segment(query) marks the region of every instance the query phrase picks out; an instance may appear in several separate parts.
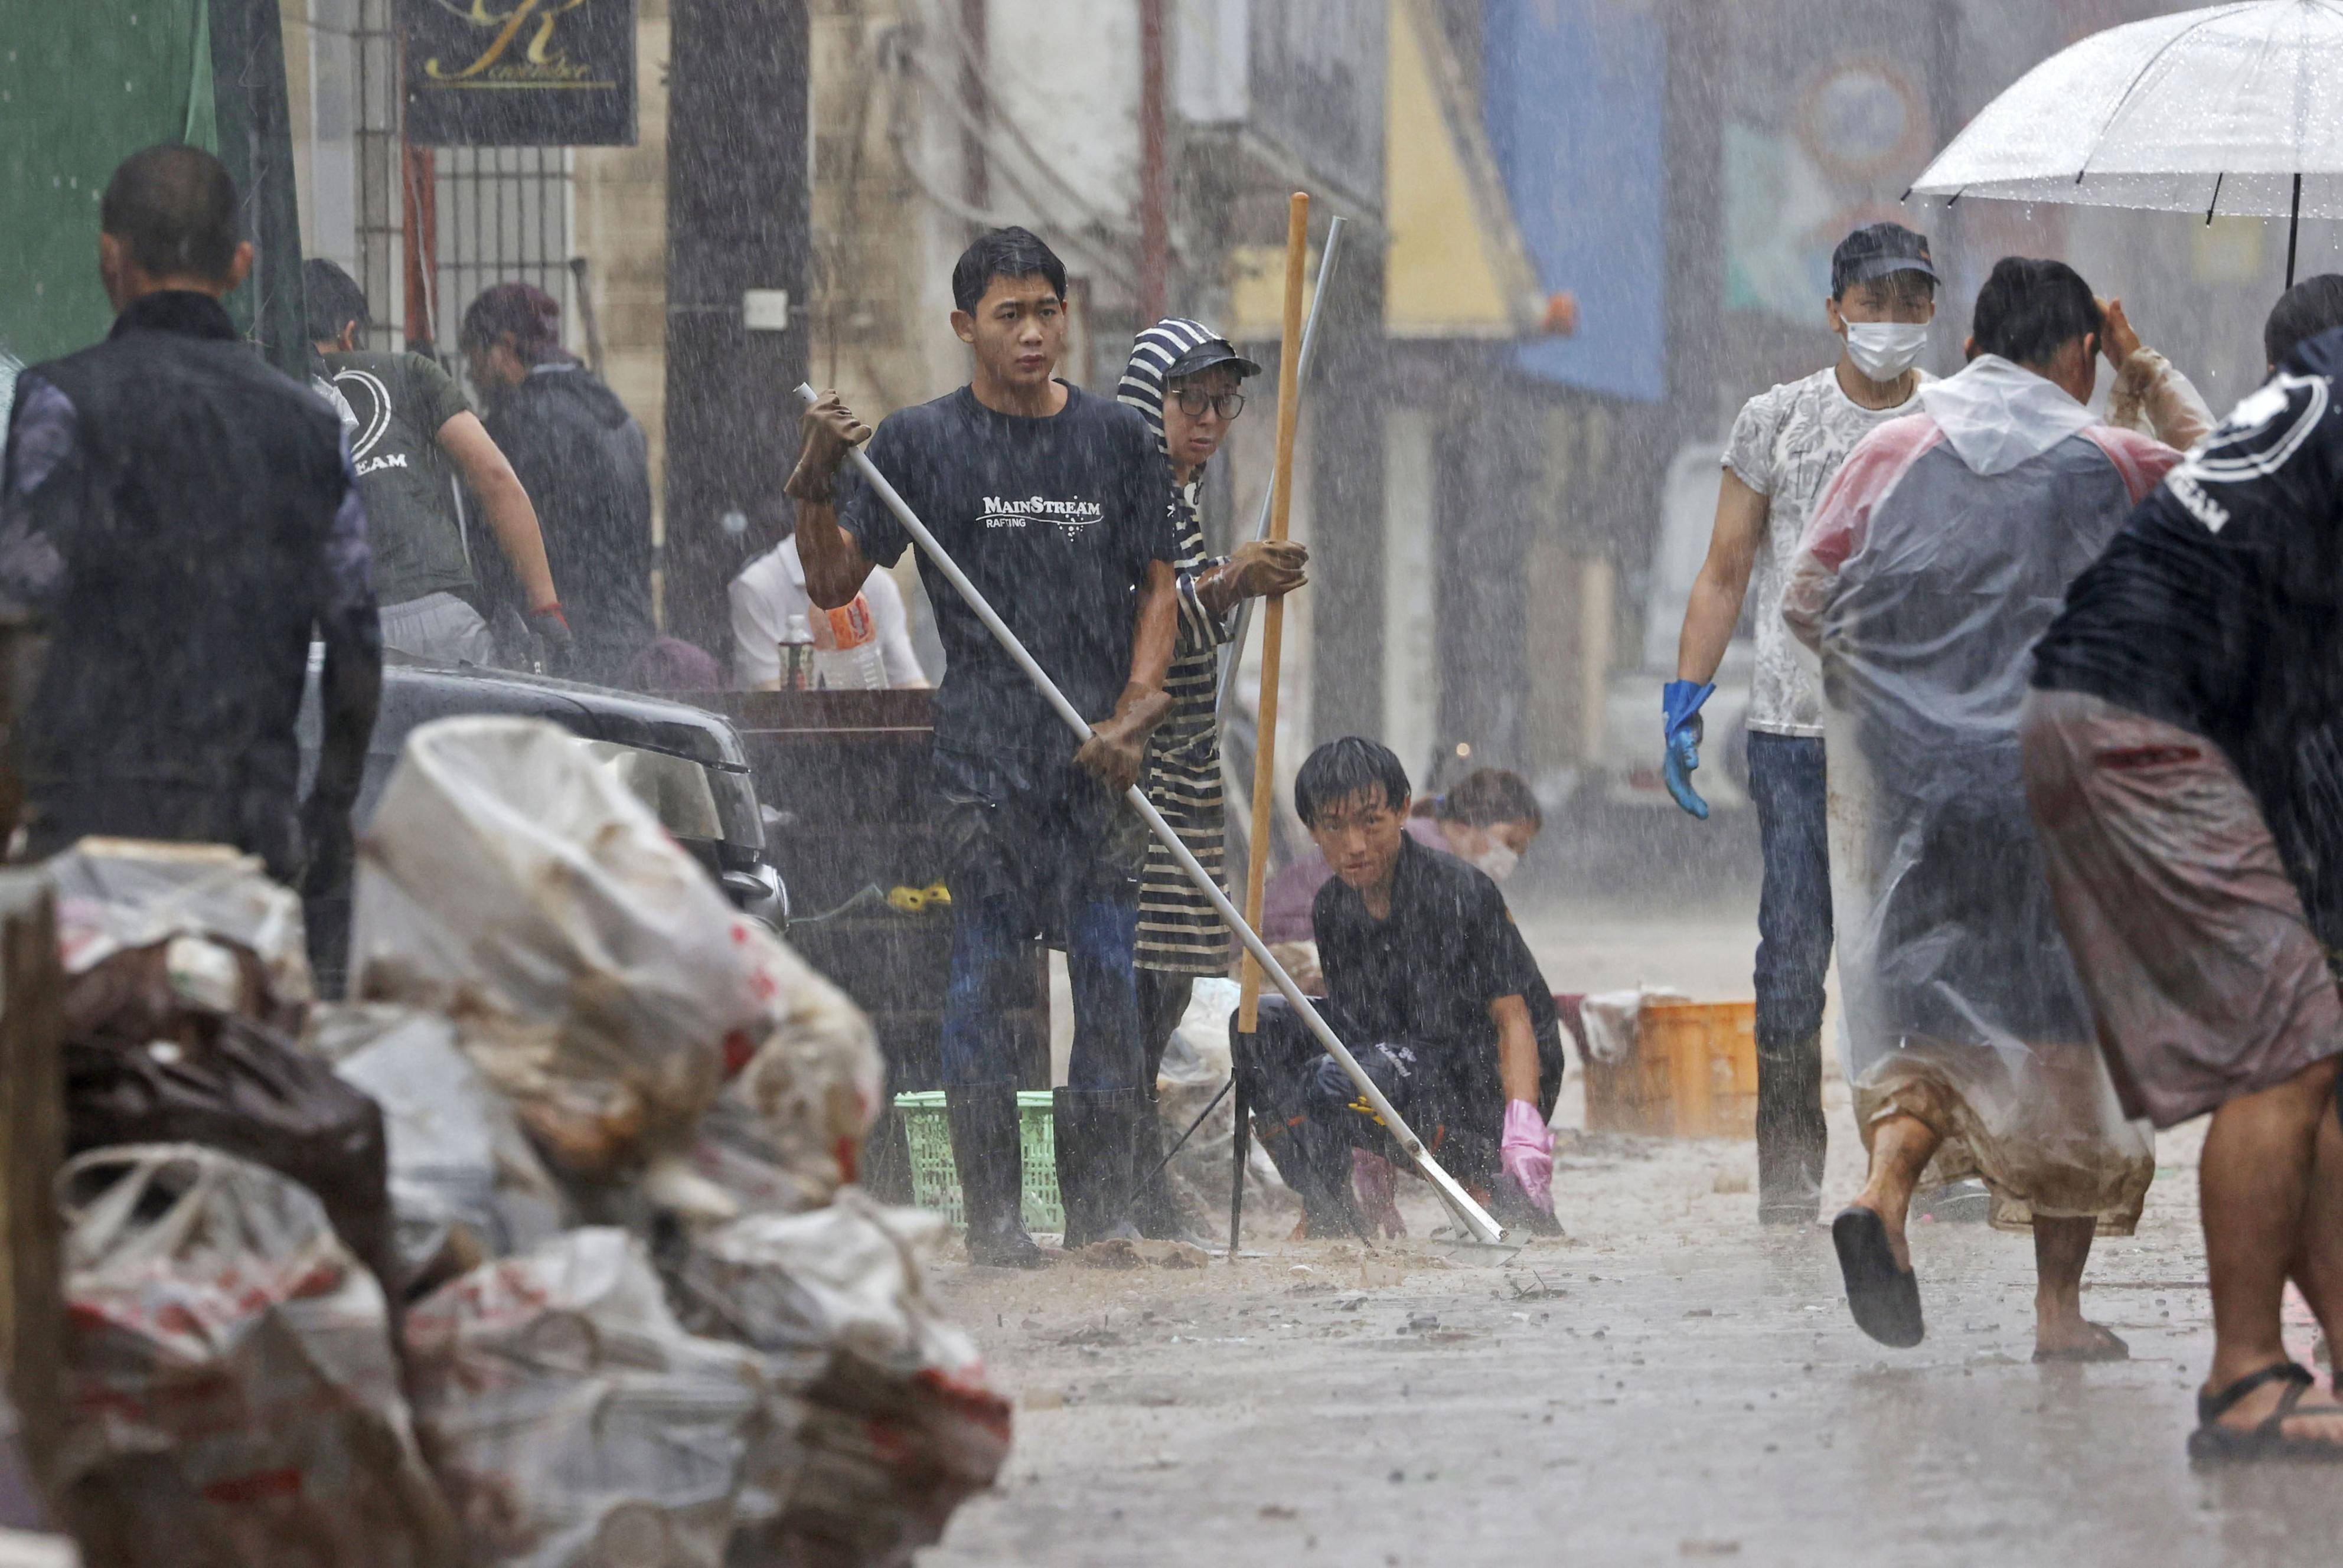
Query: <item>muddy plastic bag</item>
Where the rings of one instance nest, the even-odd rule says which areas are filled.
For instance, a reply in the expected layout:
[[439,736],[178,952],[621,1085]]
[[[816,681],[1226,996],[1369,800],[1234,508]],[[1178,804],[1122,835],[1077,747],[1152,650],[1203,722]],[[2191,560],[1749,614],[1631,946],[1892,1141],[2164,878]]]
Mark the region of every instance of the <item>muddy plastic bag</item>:
[[397,1302],[406,1275],[395,1241],[382,1114],[376,1103],[290,1040],[241,1016],[194,1020],[179,1038],[142,1040],[69,1039],[63,1048],[67,1150],[75,1153],[122,1144],[192,1142],[251,1160],[304,1185],[320,1202],[340,1239],[373,1272],[392,1302]]
[[67,1430],[56,1460],[59,1488],[91,1563],[211,1568],[405,1568],[454,1561],[450,1520],[414,1448],[380,1287],[336,1237],[317,1201],[302,1187],[259,1165],[194,1145],[146,1145],[99,1151],[71,1161],[58,1178],[65,1214]]
[[342,1078],[381,1106],[387,1148],[388,1184],[399,1253],[410,1282],[441,1278],[540,1244],[559,1231],[565,1220],[564,1198],[523,1136],[508,1105],[488,1086],[458,1046],[454,1024],[437,1014],[385,1003],[319,1008],[309,1043]]
[[[299,897],[267,877],[258,859],[220,846],[92,838],[49,859],[44,868],[56,889],[60,953],[68,976],[79,976],[117,953],[164,946],[181,937],[217,940],[252,956],[274,1006],[304,1009],[313,998]],[[245,1006],[248,1015],[298,1029],[297,1016],[287,1024],[263,1007]]]
[[727,1070],[747,1063],[804,1001],[830,990],[787,948],[738,912],[628,788],[557,727],[531,719],[464,717],[414,730],[361,848],[356,895],[354,963],[359,997],[432,1007],[457,1019],[465,1049],[494,1086],[512,1099],[526,1128],[560,1169],[593,1180],[622,1175],[659,1151],[680,1153]]
[[849,1187],[828,1207],[803,1214],[752,1216],[697,1238],[676,1284],[683,1319],[700,1332],[738,1340],[765,1353],[772,1391],[749,1465],[749,1491],[742,1508],[745,1534],[772,1560],[876,1566],[909,1563],[913,1552],[938,1540],[959,1504],[991,1483],[1010,1448],[1010,1405],[987,1385],[972,1341],[946,1320],[925,1289],[924,1261],[946,1231],[940,1216],[886,1206]]
[[589,1568],[634,1563],[718,1568],[732,1532],[749,1428],[759,1413],[763,1384],[757,1359],[738,1346],[692,1337],[679,1325],[639,1246],[616,1228],[569,1231],[531,1252],[489,1264],[447,1284],[411,1310],[407,1331],[421,1440],[460,1520],[471,1564],[538,1568]]

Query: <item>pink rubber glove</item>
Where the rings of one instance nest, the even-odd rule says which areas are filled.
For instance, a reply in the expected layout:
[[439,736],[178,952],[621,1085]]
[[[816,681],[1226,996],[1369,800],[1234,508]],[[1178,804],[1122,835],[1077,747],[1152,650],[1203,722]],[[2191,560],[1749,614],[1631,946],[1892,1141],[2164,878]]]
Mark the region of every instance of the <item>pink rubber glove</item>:
[[1388,1237],[1403,1237],[1408,1233],[1395,1203],[1397,1171],[1391,1163],[1370,1151],[1353,1149],[1353,1188],[1364,1219]]
[[1513,1099],[1506,1105],[1500,1153],[1502,1169],[1514,1179],[1533,1202],[1543,1212],[1551,1215],[1554,1211],[1552,1192],[1552,1139],[1549,1128],[1534,1103]]

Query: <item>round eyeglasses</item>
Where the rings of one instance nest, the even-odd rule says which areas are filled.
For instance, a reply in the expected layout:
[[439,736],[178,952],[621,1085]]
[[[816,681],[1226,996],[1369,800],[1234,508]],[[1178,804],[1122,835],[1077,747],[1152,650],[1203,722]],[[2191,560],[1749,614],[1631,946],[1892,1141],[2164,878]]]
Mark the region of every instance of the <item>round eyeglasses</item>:
[[1191,418],[1201,418],[1209,407],[1223,420],[1232,420],[1240,415],[1246,404],[1244,394],[1233,392],[1212,395],[1200,390],[1182,389],[1173,394],[1182,412]]

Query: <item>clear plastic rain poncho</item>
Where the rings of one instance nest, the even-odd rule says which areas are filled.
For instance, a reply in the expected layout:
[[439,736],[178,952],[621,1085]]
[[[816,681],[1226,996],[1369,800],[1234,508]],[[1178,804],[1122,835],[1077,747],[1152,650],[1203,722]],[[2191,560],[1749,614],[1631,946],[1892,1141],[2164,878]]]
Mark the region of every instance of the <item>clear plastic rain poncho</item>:
[[1819,660],[1828,758],[1831,867],[1844,1005],[1842,1054],[1865,1132],[1884,1115],[1908,1111],[1946,1137],[1927,1181],[1981,1175],[1993,1191],[1995,1223],[2022,1227],[2032,1216],[2097,1217],[2107,1234],[2130,1231],[2154,1171],[2147,1130],[2124,1119],[2097,1050],[2090,1012],[2056,921],[2019,770],[2017,728],[2031,670],[2031,648],[2060,608],[2067,583],[2095,558],[2176,455],[2147,438],[2100,425],[2060,387],[2002,358],[1983,355],[1959,375],[1922,389],[1923,413],[1885,425],[1858,447],[1819,502],[1788,583],[1785,618]]

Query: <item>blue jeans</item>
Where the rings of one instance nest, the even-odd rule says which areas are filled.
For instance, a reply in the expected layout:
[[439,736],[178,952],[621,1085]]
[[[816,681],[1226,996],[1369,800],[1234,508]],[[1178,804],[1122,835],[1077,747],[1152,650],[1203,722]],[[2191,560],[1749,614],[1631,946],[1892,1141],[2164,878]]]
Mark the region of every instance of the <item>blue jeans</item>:
[[[1017,1087],[1017,1064],[1001,997],[1022,980],[1036,920],[1027,899],[1014,892],[995,892],[954,902],[954,940],[941,1036],[942,1071],[947,1089]],[[1133,973],[1137,909],[1135,887],[1128,896],[1094,896],[1068,902],[1065,938],[1075,1023],[1067,1087],[1079,1091],[1139,1090],[1146,1086],[1145,1057]]]
[[1821,1031],[1825,1000],[1825,977],[1834,938],[1827,839],[1827,793],[1823,739],[1751,731],[1747,738],[1750,790],[1761,832],[1763,872],[1755,978],[1758,1066],[1757,1132],[1761,1212],[1770,1206],[1811,1208],[1821,1176],[1827,1133],[1821,1101]]

